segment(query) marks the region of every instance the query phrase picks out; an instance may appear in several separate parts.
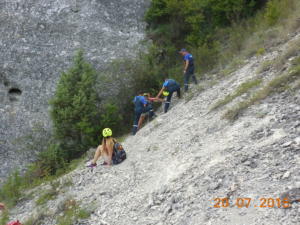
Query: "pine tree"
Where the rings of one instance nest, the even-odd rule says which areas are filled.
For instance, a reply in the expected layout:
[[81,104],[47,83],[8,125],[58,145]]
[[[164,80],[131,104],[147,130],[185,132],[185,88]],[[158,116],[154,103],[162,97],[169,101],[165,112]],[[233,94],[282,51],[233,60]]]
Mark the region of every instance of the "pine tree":
[[53,122],[55,139],[59,141],[66,154],[65,158],[68,160],[78,157],[90,147],[97,144],[97,138],[100,132],[100,118],[98,106],[99,105],[95,88],[96,78],[96,72],[88,62],[84,61],[83,52],[79,50],[74,59],[74,64],[67,72],[63,72],[59,81],[56,92],[53,98],[50,102],[51,107],[51,115]]

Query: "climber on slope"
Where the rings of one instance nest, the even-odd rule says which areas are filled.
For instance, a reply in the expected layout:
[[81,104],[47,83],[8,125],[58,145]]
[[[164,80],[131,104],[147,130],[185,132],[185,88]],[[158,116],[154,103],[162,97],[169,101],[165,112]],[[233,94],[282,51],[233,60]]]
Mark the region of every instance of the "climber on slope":
[[149,116],[149,119],[155,118],[156,116],[156,115],[153,108],[152,103],[155,102],[163,102],[164,100],[165,99],[155,98],[150,96],[150,93],[144,93],[143,95],[145,98],[147,102],[146,109],[143,111],[146,111],[142,113],[138,122],[138,129],[140,129],[143,123],[144,119],[148,116]]
[[172,96],[174,92],[177,92],[177,97],[179,98],[181,97],[180,90],[180,86],[174,79],[170,79],[166,78],[160,91],[157,95],[156,98],[159,98],[162,94],[167,97],[166,102],[165,100],[164,112],[166,113],[168,110],[171,100]]
[[194,74],[194,60],[192,54],[190,54],[187,50],[183,48],[178,52],[183,56],[184,64],[184,71],[183,69],[184,77],[184,91],[187,92],[188,90],[188,85],[190,77],[192,77],[193,80],[196,85],[198,83],[196,78]]
[[94,168],[93,167],[97,166],[96,162],[101,156],[105,159],[103,165],[108,165],[117,164],[125,160],[126,158],[126,154],[123,148],[112,136],[112,130],[109,128],[104,128],[102,132],[103,137],[102,142],[102,144],[98,146],[91,164],[88,167]]
[[134,97],[134,98],[133,102],[135,106],[134,111],[134,121],[132,133],[134,136],[138,130],[139,126],[138,127],[139,120],[143,112],[144,113],[145,113],[150,110],[147,106],[148,103],[146,99],[143,95],[143,92],[139,92],[139,95]]

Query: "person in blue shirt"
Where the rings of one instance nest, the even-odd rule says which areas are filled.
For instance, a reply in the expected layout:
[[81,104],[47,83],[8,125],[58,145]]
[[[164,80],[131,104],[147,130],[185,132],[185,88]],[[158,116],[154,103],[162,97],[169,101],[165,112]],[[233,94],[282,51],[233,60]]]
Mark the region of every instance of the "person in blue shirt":
[[165,102],[164,110],[165,114],[168,110],[171,100],[172,96],[174,92],[177,92],[177,96],[179,99],[181,95],[180,92],[180,86],[175,80],[171,79],[165,79],[165,83],[164,81],[163,86],[160,91],[156,97],[158,99],[163,93],[166,97],[167,95],[167,98]]
[[183,48],[178,52],[183,56],[184,64],[184,72],[183,70],[184,76],[184,89],[186,93],[188,90],[188,85],[190,77],[192,77],[193,80],[196,85],[198,83],[196,78],[194,74],[195,67],[194,64],[194,60],[192,54],[190,54],[187,50]]
[[143,122],[146,117],[148,117],[149,120],[153,119],[157,116],[154,111],[153,106],[153,102],[164,102],[164,99],[158,99],[154,97],[154,98],[150,96],[150,93],[145,93],[142,95],[146,98],[147,102],[147,105],[144,111],[141,115],[138,124],[138,131],[142,126]]
[[140,92],[138,96],[135,96],[133,102],[135,106],[134,113],[134,123],[133,127],[132,134],[135,135],[138,129],[138,123],[140,118],[142,114],[143,113],[148,109],[146,108],[148,103],[145,97],[144,97],[142,92]]

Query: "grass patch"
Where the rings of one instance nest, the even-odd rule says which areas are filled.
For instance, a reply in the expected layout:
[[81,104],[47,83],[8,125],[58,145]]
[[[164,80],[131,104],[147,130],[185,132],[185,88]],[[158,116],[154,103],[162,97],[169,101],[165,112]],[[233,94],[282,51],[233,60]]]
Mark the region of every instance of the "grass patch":
[[28,219],[23,223],[21,224],[26,225],[44,225],[44,221],[43,220],[50,215],[46,215],[44,212],[40,212],[37,216],[33,217],[31,217]]
[[15,205],[20,197],[21,197],[22,184],[24,181],[18,172],[14,172],[11,176],[9,176],[6,182],[2,187],[0,191],[0,201],[4,202],[5,203],[7,207],[11,207]]
[[263,62],[257,70],[256,72],[257,74],[261,74],[262,73],[270,70],[274,62],[274,60],[267,60]]
[[9,219],[9,215],[8,210],[4,210],[1,215],[0,220],[0,225],[6,225]]
[[289,44],[288,48],[286,49],[282,55],[275,60],[274,65],[275,69],[280,70],[282,69],[288,60],[289,59],[293,57],[298,56],[300,51],[300,39],[297,39]]
[[293,67],[290,71],[280,76],[276,77],[267,84],[261,89],[254,94],[250,99],[240,102],[236,107],[227,111],[223,116],[223,118],[233,121],[236,120],[241,112],[250,106],[264,99],[272,94],[277,92],[281,92],[286,90],[290,87],[287,85],[291,82],[296,80],[300,78],[300,65]]
[[245,61],[241,59],[237,58],[234,58],[221,72],[222,77],[223,76],[227,76],[233,73],[234,72],[243,65],[245,64]]
[[58,194],[59,194],[59,190],[58,190],[60,183],[58,182],[52,182],[50,183],[51,187],[49,190],[48,190],[37,199],[36,204],[37,205],[42,205],[46,203],[50,200],[51,200],[55,199]]
[[[0,202],[4,202],[8,207],[12,207],[16,205],[20,199],[24,198],[28,199],[31,195],[26,194],[26,190],[33,188],[40,185],[44,183],[50,182],[51,187],[55,183],[57,179],[70,172],[77,168],[80,163],[85,159],[82,156],[81,158],[73,160],[69,163],[65,169],[57,171],[56,175],[41,177],[39,177],[37,169],[34,165],[30,165],[26,168],[28,169],[24,176],[21,176],[17,171],[11,174],[3,185],[0,190]],[[38,200],[37,204],[44,204],[43,202],[48,198],[50,198],[53,193],[44,194],[46,195],[39,197],[42,199]],[[71,186],[73,181],[68,180],[62,185],[67,186]]]
[[227,104],[237,97],[242,95],[242,94],[246,93],[251,89],[261,84],[262,80],[260,79],[257,79],[253,80],[247,81],[241,84],[233,94],[230,94],[228,95],[223,99],[219,101],[215,104],[213,106],[210,111],[214,110],[218,108]]
[[63,207],[63,215],[57,218],[57,225],[71,225],[78,220],[82,219],[86,219],[90,217],[91,212],[88,211],[84,209],[82,209],[74,199],[68,199],[64,202]]

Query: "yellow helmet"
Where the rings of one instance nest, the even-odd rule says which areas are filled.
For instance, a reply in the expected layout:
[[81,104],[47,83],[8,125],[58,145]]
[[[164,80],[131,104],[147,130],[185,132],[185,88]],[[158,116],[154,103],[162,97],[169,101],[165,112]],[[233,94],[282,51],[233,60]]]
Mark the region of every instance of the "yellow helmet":
[[166,96],[170,95],[169,94],[169,92],[167,91],[163,91],[163,95]]
[[112,130],[110,128],[107,128],[103,129],[102,133],[103,137],[108,137],[112,136]]

